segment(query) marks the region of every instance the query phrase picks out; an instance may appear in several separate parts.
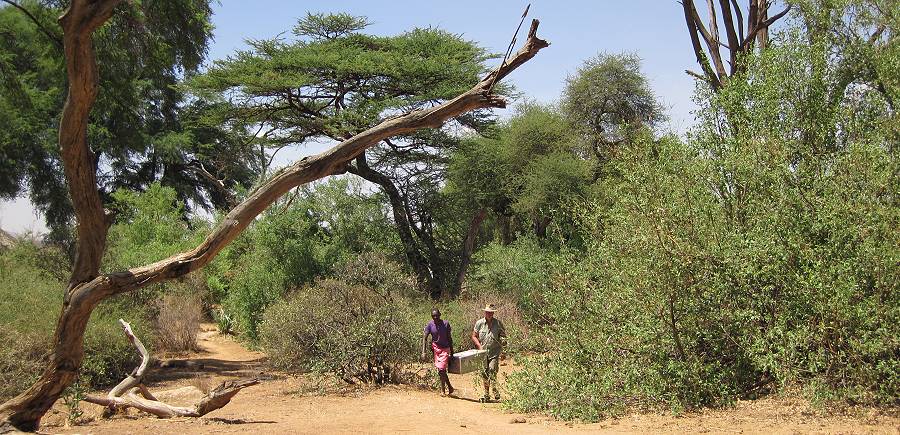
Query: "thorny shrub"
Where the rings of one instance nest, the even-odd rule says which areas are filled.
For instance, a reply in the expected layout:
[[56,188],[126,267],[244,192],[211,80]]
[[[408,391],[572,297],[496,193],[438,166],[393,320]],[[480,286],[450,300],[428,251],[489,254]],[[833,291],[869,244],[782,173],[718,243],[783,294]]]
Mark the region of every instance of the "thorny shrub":
[[268,352],[271,362],[275,367],[286,370],[331,373],[347,382],[396,383],[401,382],[406,364],[415,360],[421,335],[418,324],[414,323],[409,300],[402,295],[415,293],[415,281],[397,265],[374,253],[351,260],[338,268],[335,277],[316,281],[313,285],[300,289],[266,310],[259,328],[262,347]]

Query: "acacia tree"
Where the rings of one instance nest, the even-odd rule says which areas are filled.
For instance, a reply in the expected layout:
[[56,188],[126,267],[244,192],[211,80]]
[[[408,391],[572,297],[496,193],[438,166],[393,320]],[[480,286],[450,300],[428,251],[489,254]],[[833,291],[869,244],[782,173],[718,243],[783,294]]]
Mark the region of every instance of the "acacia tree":
[[[292,29],[296,39],[275,39],[251,41],[251,47],[215,64],[208,72],[191,80],[191,86],[198,95],[231,101],[235,106],[224,118],[244,117],[253,120],[266,135],[268,146],[276,151],[289,146],[300,146],[313,141],[341,141],[374,125],[384,114],[430,107],[471,87],[485,70],[484,61],[492,57],[472,42],[437,28],[419,28],[393,36],[377,36],[364,33],[368,20],[347,14],[308,14]],[[433,206],[445,173],[447,153],[459,143],[455,137],[442,130],[428,130],[400,136],[384,141],[356,158],[348,171],[380,187],[388,200],[407,262],[416,274],[423,290],[436,298],[449,280],[448,273],[456,249],[443,246]],[[477,110],[455,119],[457,123],[476,130],[482,129],[489,116],[485,111]]]
[[[576,152],[575,141],[571,126],[555,107],[528,103],[520,106],[514,116],[499,126],[487,137],[476,137],[466,141],[450,160],[450,191],[468,198],[476,207],[466,238],[466,246],[475,242],[468,238],[477,236],[477,227],[486,216],[480,216],[482,212],[492,211],[498,222],[501,242],[510,243],[516,231],[530,232],[542,240],[547,236],[547,229],[556,214],[569,199],[583,194],[590,183],[590,163]],[[463,282],[467,261],[464,257],[463,267],[458,270],[457,282]]]
[[347,138],[325,152],[302,159],[276,173],[227,214],[202,243],[190,250],[148,265],[118,272],[101,274],[99,268],[106,245],[107,230],[111,221],[99,196],[94,157],[88,142],[87,129],[91,109],[99,91],[98,80],[99,74],[92,36],[113,14],[120,0],[73,0],[59,20],[62,29],[68,81],[68,95],[59,128],[59,141],[66,180],[77,221],[75,262],[66,290],[47,366],[41,376],[29,389],[0,406],[0,430],[36,430],[41,418],[76,376],[83,357],[83,335],[92,310],[106,298],[184,275],[205,266],[252,222],[255,217],[290,189],[317,179],[345,172],[348,164],[366,149],[385,139],[425,128],[438,128],[448,120],[476,109],[505,106],[506,100],[493,92],[493,85],[534,56],[549,43],[536,37],[538,22],[533,20],[526,43],[515,55],[468,90],[435,106],[387,117],[375,126]]
[[595,182],[601,175],[604,164],[614,157],[620,144],[634,139],[643,127],[653,128],[666,119],[662,105],[657,100],[645,77],[640,70],[641,62],[637,55],[624,53],[620,54],[601,54],[584,62],[575,75],[567,78],[561,101],[561,108],[568,121],[575,129],[585,143],[588,152],[596,161],[594,176]]

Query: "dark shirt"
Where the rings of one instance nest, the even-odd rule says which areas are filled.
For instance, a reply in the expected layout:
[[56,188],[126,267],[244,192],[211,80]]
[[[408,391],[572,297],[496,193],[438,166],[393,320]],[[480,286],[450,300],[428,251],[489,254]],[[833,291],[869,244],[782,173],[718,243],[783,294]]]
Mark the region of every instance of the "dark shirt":
[[450,348],[450,341],[451,327],[448,321],[442,319],[439,324],[435,324],[434,319],[425,326],[424,331],[425,334],[431,334],[432,342],[441,348]]

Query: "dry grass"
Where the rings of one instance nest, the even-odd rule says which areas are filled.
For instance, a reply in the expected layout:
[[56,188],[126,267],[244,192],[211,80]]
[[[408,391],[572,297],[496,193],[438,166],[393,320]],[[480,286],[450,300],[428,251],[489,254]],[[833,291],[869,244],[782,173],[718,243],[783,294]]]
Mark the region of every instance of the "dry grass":
[[208,394],[213,387],[212,381],[208,377],[198,374],[189,380],[189,385],[194,387],[201,391],[204,394]]
[[38,376],[46,363],[46,353],[50,346],[48,338],[36,333],[21,333],[0,324],[0,402],[12,397],[26,389]]
[[202,317],[202,302],[200,296],[192,294],[168,294],[158,301],[159,314],[156,320],[157,338],[157,344],[161,350],[171,352],[198,351],[199,347],[197,343],[197,334],[199,330]]

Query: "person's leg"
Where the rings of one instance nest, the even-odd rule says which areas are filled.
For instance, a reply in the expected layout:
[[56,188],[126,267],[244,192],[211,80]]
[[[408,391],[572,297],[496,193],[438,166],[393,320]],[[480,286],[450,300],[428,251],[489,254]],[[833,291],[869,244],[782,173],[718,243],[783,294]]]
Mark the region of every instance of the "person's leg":
[[447,392],[448,394],[452,394],[454,393],[454,389],[451,384],[448,373],[446,370],[441,370],[440,373],[442,377],[442,382],[446,384],[447,388]]
[[439,370],[439,374],[441,381],[441,389],[443,393],[445,384],[447,393],[448,394],[453,394],[454,390],[450,382],[448,374],[446,370]]
[[[488,363],[489,375],[490,383],[493,384],[494,395],[494,399],[498,401],[500,400],[499,387],[498,383],[497,376],[499,369],[499,357],[490,358]],[[488,394],[487,389],[485,394]]]
[[490,370],[489,365],[490,359],[486,356],[483,363],[482,372],[482,376],[484,388],[484,394],[481,401],[487,402],[489,400],[490,378]]

